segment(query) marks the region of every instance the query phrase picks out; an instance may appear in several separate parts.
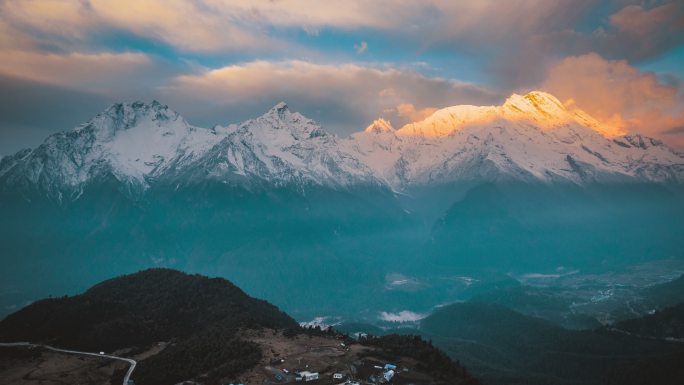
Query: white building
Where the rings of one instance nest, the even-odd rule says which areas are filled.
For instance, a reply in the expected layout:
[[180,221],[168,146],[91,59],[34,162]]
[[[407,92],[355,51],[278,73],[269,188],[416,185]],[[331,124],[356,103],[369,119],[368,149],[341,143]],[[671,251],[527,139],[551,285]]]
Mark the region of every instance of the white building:
[[311,381],[319,379],[319,374],[320,373],[316,372],[303,371],[299,373],[302,378],[305,382]]
[[390,381],[394,376],[395,374],[394,370],[389,370],[384,373],[384,377],[386,381]]

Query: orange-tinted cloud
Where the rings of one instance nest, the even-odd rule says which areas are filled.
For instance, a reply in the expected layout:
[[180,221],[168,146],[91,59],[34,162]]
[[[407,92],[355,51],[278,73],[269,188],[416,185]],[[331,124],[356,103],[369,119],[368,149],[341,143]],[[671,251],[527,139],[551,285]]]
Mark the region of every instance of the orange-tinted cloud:
[[594,53],[585,55],[565,58],[552,68],[541,88],[553,94],[568,105],[575,105],[604,123],[621,129],[627,132],[637,132],[652,136],[676,141],[679,145],[684,144],[684,140],[667,133],[676,128],[684,126],[684,98],[679,88],[660,82],[655,74],[642,72],[623,60],[607,60]]
[[76,1],[52,0],[8,0],[0,3],[0,21],[10,25],[14,36],[34,36],[36,40],[53,45],[71,47],[86,44],[101,31],[109,29],[126,31],[147,39],[163,42],[183,51],[204,52],[214,52],[228,50],[272,50],[279,46],[278,39],[264,33],[253,17],[253,10],[230,7],[227,3],[220,6],[212,7],[210,2],[194,2],[175,0],[122,0],[118,1],[100,0]]
[[0,75],[19,78],[37,82],[76,88],[84,86],[94,91],[98,87],[111,88],[116,86],[114,79],[118,79],[122,83],[126,83],[126,78],[140,71],[152,71],[153,64],[148,56],[138,53],[105,53],[97,54],[75,53],[63,54],[22,51],[0,51]]
[[[177,77],[173,85],[163,90],[162,98],[170,104],[185,105],[195,104],[220,106],[227,111],[246,104],[254,108],[257,104],[255,100],[263,101],[266,105],[260,105],[258,113],[281,100],[291,103],[296,110],[298,106],[307,106],[304,112],[321,121],[329,128],[343,132],[357,131],[382,114],[398,126],[431,112],[425,106],[445,106],[462,103],[492,103],[502,97],[483,88],[467,83],[437,78],[430,78],[410,70],[385,67],[377,67],[348,63],[333,65],[294,60],[277,62],[259,61],[244,63]],[[319,110],[321,115],[317,116],[311,112]]]
[[395,109],[399,117],[406,118],[410,122],[415,122],[420,121],[426,118],[434,113],[438,109],[433,107],[428,107],[417,109],[413,104],[409,103],[403,103],[398,105]]
[[589,0],[560,1],[526,0],[504,2],[484,0],[470,0],[455,2],[436,0],[350,0],[333,4],[323,1],[295,0],[263,1],[241,0],[203,0],[193,1],[171,0],[92,0],[84,1],[42,0],[5,0],[0,5],[0,18],[12,23],[25,33],[49,34],[67,40],[87,40],[101,30],[114,28],[159,41],[185,51],[205,51],[218,52],[245,49],[272,50],[289,44],[268,28],[301,28],[315,36],[322,28],[330,27],[346,30],[364,28],[382,31],[407,39],[421,46],[441,45],[458,40],[475,40],[479,43],[501,41],[524,40],[532,34],[542,33],[552,28],[569,28],[589,2]]

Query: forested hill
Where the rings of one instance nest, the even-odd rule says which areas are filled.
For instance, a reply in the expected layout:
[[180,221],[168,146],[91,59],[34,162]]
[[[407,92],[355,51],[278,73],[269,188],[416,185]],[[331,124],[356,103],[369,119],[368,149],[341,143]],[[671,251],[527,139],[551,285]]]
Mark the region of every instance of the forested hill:
[[4,341],[18,341],[49,342],[60,346],[88,350],[108,350],[185,337],[217,325],[227,329],[266,327],[278,329],[297,326],[296,321],[268,302],[252,298],[227,280],[220,278],[209,278],[168,269],[150,269],[108,280],[96,285],[81,295],[40,300],[9,316],[0,322],[0,339]]

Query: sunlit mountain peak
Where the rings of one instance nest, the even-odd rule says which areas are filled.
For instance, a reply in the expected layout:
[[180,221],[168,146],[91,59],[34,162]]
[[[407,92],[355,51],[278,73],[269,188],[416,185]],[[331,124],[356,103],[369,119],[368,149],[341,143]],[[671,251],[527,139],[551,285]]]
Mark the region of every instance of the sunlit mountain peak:
[[554,96],[542,91],[533,91],[524,95],[514,94],[507,98],[501,106],[487,106],[459,105],[448,107],[438,110],[424,120],[407,124],[396,132],[401,136],[446,137],[467,127],[484,125],[513,123],[520,124],[531,124],[543,130],[553,130],[573,124],[584,126],[606,137],[612,138],[624,134],[618,129],[602,123],[585,112],[575,107],[572,103],[568,106],[565,105]]
[[370,133],[395,132],[395,130],[389,121],[382,118],[378,118],[371,123],[364,131]]

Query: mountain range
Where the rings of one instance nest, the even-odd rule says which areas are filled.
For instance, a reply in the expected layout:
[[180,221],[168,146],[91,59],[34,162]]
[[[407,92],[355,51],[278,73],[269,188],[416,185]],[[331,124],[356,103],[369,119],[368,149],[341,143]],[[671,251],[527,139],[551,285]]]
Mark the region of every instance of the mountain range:
[[341,138],[325,131],[315,122],[279,103],[262,116],[242,123],[204,128],[191,125],[172,109],[155,101],[149,104],[140,102],[114,104],[87,122],[71,130],[50,135],[40,146],[2,158],[0,162],[0,190],[18,189],[24,193],[38,193],[60,202],[77,200],[86,187],[111,176],[132,196],[137,196],[156,185],[182,186],[210,181],[253,188],[261,186],[293,186],[302,191],[311,186],[322,186],[343,189],[353,186],[375,186],[399,192],[422,186],[472,181],[514,181],[585,184],[590,183],[633,182],[680,183],[684,180],[684,156],[658,140],[639,135],[621,135],[619,131],[604,126],[581,110],[569,110],[551,94],[535,91],[522,96],[514,94],[500,106],[455,106],[438,110],[424,120],[396,129],[380,118],[363,131]]
[[569,109],[548,93],[534,92],[512,96],[500,106],[456,106],[439,110],[425,120],[396,129],[383,119],[348,137],[338,137],[281,103],[262,116],[242,123],[204,128],[191,125],[170,108],[157,102],[115,104],[77,128],[51,135],[40,145],[0,159],[0,253],[2,257],[0,314],[6,314],[40,297],[78,293],[100,280],[150,267],[170,267],[190,272],[225,277],[251,293],[271,301],[301,321],[322,315],[359,315],[370,321],[384,313],[427,312],[434,306],[459,299],[469,280],[500,280],[510,273],[602,270],[655,259],[684,257],[680,230],[684,224],[683,155],[654,139],[619,132],[604,126],[580,111]]

